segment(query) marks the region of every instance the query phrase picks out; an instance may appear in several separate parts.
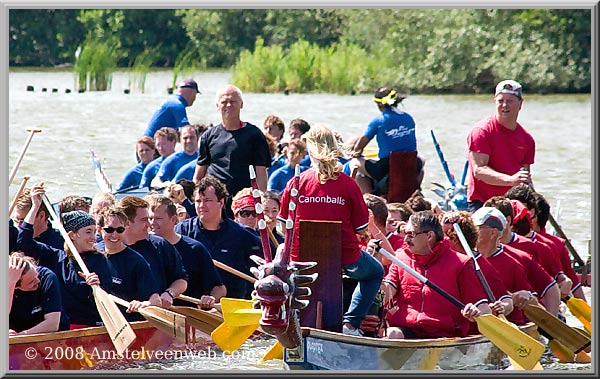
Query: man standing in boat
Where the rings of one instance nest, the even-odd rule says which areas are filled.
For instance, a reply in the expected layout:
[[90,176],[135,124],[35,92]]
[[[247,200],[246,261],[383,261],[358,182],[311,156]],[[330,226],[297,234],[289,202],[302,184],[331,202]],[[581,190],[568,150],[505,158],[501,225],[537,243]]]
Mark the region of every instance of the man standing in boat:
[[521,183],[531,183],[531,178],[529,173],[530,165],[534,163],[535,151],[535,142],[532,136],[517,121],[523,102],[521,84],[513,80],[503,80],[496,87],[494,101],[496,108],[496,114],[488,117],[477,123],[467,136],[468,157],[469,163],[468,198],[469,210],[473,212],[482,206],[485,201],[496,195],[503,195],[512,187]]
[[[232,85],[228,85],[218,92],[216,98],[216,106],[221,115],[221,123],[207,130],[200,138],[198,161],[193,180],[196,184],[207,175],[212,175],[225,184],[228,193],[233,195],[243,188],[251,186],[248,168],[250,164],[255,167],[258,186],[261,191],[267,191],[267,169],[271,164],[271,156],[266,139],[262,131],[257,126],[240,120],[240,112],[243,107],[243,101],[240,89]],[[226,211],[231,217],[231,212],[228,205]]]
[[[360,174],[357,178],[357,182],[360,186],[363,193],[373,193],[378,195],[387,193],[387,183],[384,179],[388,177],[389,169],[389,157],[391,152],[398,151],[412,152],[417,151],[417,147],[415,127],[415,122],[411,115],[403,111],[398,110],[398,106],[406,97],[398,94],[397,90],[391,87],[380,87],[375,91],[374,100],[381,114],[370,122],[364,135],[357,139],[354,144],[353,149],[356,153],[356,157],[351,162],[351,166],[358,168]],[[362,151],[375,136],[379,149],[378,160],[365,159],[362,155]],[[424,160],[417,156],[417,182],[419,186],[422,181]]]
[[190,77],[181,81],[178,85],[176,93],[165,102],[161,106],[154,114],[148,125],[146,130],[143,135],[153,138],[156,131],[163,127],[169,127],[178,130],[179,128],[190,124],[187,116],[186,107],[192,106],[199,92],[198,86],[195,80]]

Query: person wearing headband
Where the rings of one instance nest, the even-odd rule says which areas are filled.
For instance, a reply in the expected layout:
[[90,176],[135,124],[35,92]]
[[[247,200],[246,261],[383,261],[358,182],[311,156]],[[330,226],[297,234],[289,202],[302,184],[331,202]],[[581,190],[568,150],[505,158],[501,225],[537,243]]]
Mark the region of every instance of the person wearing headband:
[[[387,179],[389,171],[389,158],[391,151],[412,152],[417,151],[415,122],[412,116],[406,112],[398,109],[398,106],[406,97],[399,94],[395,88],[386,86],[378,88],[375,92],[373,100],[381,113],[370,122],[363,136],[354,139],[353,149],[355,153],[350,165],[353,169],[357,167],[359,174],[355,177],[363,193],[373,193],[377,195],[383,195],[387,193]],[[379,148],[378,155],[378,160],[365,158],[362,154],[363,150],[375,136]],[[417,157],[417,182],[420,187],[422,181],[424,161],[421,157]]]

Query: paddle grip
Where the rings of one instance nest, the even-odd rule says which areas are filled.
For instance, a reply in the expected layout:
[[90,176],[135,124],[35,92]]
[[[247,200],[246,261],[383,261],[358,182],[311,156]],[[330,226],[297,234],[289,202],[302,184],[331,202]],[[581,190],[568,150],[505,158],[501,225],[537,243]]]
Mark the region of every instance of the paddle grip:
[[22,150],[14,166],[9,175],[9,185],[11,184],[21,163],[33,137],[35,133],[41,132],[41,130],[37,129],[31,129],[33,130],[28,130],[30,133]]

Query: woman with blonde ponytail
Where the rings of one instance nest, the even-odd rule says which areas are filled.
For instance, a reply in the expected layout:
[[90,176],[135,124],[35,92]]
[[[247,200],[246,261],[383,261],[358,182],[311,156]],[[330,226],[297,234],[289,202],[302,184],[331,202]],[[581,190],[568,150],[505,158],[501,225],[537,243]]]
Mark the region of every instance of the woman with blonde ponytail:
[[[369,214],[360,189],[354,180],[342,172],[342,165],[337,158],[344,155],[345,148],[336,134],[325,126],[315,126],[302,136],[310,157],[311,167],[300,175],[299,181],[296,214],[294,222],[294,238],[292,246],[291,257],[292,261],[301,261],[299,254],[299,240],[300,234],[299,219],[338,221],[342,221],[342,271],[351,278],[359,281],[352,296],[351,304],[343,319],[343,333],[353,335],[362,335],[359,327],[378,291],[383,275],[383,268],[377,260],[359,248],[359,241],[356,234],[366,234],[367,230]],[[284,223],[288,216],[291,186],[293,181],[289,181],[281,197],[281,208],[278,218]]]

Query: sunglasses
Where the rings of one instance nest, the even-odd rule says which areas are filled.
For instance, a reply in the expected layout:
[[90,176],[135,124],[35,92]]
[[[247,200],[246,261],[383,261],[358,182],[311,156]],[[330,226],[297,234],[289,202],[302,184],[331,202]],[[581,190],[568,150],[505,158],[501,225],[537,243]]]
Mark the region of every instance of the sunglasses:
[[252,216],[252,217],[256,217],[257,215],[258,214],[254,211],[244,210],[242,210],[238,213],[240,217],[244,218]]
[[121,226],[116,228],[112,227],[103,227],[102,229],[107,233],[112,233],[116,231],[116,232],[120,234],[124,232],[125,231],[125,227]]
[[413,239],[417,236],[421,234],[424,234],[428,232],[428,231],[417,232],[411,231],[405,231],[405,237],[409,237]]

